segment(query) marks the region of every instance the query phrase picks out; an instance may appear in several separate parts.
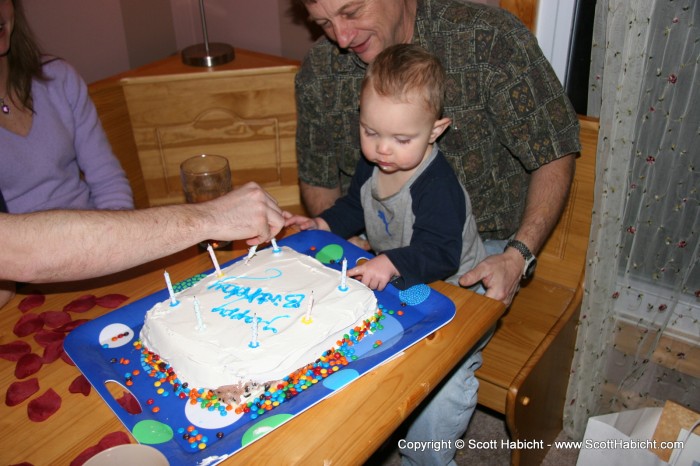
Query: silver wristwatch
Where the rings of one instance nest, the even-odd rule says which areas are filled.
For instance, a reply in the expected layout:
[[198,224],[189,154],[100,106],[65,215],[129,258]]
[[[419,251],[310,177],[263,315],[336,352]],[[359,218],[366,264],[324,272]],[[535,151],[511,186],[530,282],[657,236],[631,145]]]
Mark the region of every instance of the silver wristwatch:
[[525,263],[522,274],[522,279],[526,280],[532,277],[534,273],[537,262],[536,258],[525,244],[517,240],[512,239],[507,242],[506,248],[511,247],[515,249],[524,257]]

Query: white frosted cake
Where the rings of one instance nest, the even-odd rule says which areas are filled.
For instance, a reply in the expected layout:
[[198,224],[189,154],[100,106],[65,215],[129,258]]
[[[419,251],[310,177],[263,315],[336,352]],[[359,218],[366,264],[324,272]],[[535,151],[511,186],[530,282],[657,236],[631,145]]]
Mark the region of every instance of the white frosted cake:
[[[314,361],[335,345],[344,333],[375,313],[377,302],[373,291],[350,277],[343,281],[347,289],[341,290],[341,273],[322,264],[315,259],[286,247],[274,250],[270,248],[261,250],[247,262],[242,260],[203,279],[194,286],[174,295],[177,303],[173,305],[170,299],[157,304],[147,312],[140,338],[145,349],[157,355],[171,366],[180,380],[190,386],[211,389],[267,384],[280,379]],[[239,403],[242,399],[237,392],[235,398]]]

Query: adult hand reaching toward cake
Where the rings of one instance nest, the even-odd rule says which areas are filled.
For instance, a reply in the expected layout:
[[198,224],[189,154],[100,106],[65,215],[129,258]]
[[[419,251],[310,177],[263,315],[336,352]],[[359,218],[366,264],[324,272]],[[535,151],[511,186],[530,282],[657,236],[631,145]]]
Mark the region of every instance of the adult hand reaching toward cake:
[[205,225],[213,229],[207,238],[218,238],[226,240],[245,239],[248,245],[255,245],[269,241],[280,231],[284,224],[283,212],[274,198],[255,183],[250,182],[235,190],[230,194],[213,200],[205,204],[205,213],[215,213],[217,217]]
[[20,214],[0,214],[0,280],[40,283],[84,279],[116,272],[171,254],[212,237],[224,240],[245,240],[250,246],[269,240],[280,231],[284,223],[282,212],[274,199],[257,184],[249,183],[221,197],[204,203],[175,205],[131,211],[97,211],[59,210]]

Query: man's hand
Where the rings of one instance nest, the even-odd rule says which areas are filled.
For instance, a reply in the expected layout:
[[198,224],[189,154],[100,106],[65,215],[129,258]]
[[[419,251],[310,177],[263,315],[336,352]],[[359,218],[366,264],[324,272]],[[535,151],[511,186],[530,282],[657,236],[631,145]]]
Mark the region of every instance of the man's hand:
[[204,203],[191,205],[204,211],[204,217],[209,216],[211,221],[205,222],[205,227],[212,230],[208,237],[224,240],[232,240],[242,238],[247,238],[247,244],[252,245],[263,243],[268,241],[280,231],[284,224],[284,220],[281,209],[274,198],[257,184],[250,182],[223,196]]
[[[533,172],[529,187],[525,211],[520,227],[514,238],[526,243],[533,254],[537,254],[560,217],[565,205],[575,170],[575,154],[570,154],[542,166]],[[481,280],[487,290],[486,296],[503,302],[509,306],[518,290],[525,262],[521,254],[513,248],[507,248],[504,253],[490,256],[485,259],[473,269],[460,277],[459,282],[461,286],[470,286]]]
[[467,287],[471,286],[480,281],[487,290],[486,296],[503,302],[506,307],[510,305],[515,295],[518,291],[524,265],[524,260],[521,254],[512,248],[508,248],[504,253],[488,256],[473,269],[460,277],[459,281],[460,285]]

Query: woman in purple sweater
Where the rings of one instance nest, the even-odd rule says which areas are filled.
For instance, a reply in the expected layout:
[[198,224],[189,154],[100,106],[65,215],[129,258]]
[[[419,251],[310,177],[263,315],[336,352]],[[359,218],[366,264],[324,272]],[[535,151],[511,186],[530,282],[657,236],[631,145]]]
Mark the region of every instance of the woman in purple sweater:
[[63,60],[42,55],[35,42],[26,20],[20,0],[0,0],[0,188],[10,213],[24,213],[42,210],[63,209],[133,209],[132,192],[124,172],[112,151],[87,90],[86,84],[73,68]]

